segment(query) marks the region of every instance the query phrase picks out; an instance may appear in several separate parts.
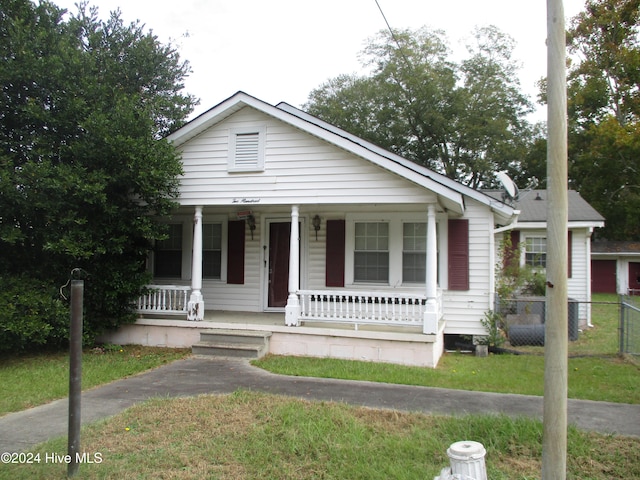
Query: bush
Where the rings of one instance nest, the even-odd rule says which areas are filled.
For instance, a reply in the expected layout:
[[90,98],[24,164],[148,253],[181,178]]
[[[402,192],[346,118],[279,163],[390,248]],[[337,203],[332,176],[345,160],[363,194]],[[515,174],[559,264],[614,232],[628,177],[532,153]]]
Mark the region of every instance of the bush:
[[24,276],[8,277],[0,277],[0,352],[31,350],[45,345],[49,347],[62,347],[68,343],[69,329],[69,308],[59,296],[58,287]]
[[498,312],[492,311],[486,311],[482,320],[481,318],[481,323],[487,331],[487,335],[483,337],[480,337],[478,343],[482,345],[486,345],[490,347],[500,347],[505,341],[506,337],[503,328],[504,323],[502,316]]

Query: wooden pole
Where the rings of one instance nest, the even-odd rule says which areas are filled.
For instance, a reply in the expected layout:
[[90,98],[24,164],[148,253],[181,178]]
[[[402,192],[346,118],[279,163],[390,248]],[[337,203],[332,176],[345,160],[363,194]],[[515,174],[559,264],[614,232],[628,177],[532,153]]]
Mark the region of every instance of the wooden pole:
[[544,380],[542,480],[561,480],[566,478],[567,423],[568,331],[568,305],[567,282],[568,254],[567,131],[566,54],[564,11],[562,0],[547,0],[548,124],[547,167],[548,202],[547,209],[547,256],[546,267],[547,281],[545,335],[545,359]]

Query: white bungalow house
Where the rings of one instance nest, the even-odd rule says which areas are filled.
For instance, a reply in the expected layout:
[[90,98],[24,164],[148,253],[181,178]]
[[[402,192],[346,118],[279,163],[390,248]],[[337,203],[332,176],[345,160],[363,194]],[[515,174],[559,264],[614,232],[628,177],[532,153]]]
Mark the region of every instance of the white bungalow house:
[[484,335],[481,319],[493,304],[496,229],[515,223],[518,213],[512,206],[411,162],[283,103],[273,106],[240,91],[198,117],[168,137],[181,153],[183,165],[178,209],[169,221],[169,239],[159,242],[148,265],[155,275],[151,293],[139,299],[140,320],[110,335],[110,342],[176,346],[193,346],[204,330],[265,332],[270,339],[267,351],[278,354],[325,356],[435,366],[443,351],[443,334]]
[[[568,262],[567,269],[568,281],[567,286],[569,298],[578,316],[578,322],[581,327],[592,324],[590,313],[592,268],[591,257],[591,238],[595,228],[604,228],[604,218],[585,200],[575,190],[568,190]],[[517,201],[512,204],[520,211],[517,221],[503,230],[510,235],[511,245],[521,244],[521,265],[544,268],[546,264],[547,242],[546,224],[548,203],[548,195],[546,190],[530,190],[521,194]],[[501,198],[502,194],[494,191],[485,193],[497,199]],[[502,232],[496,238],[496,247],[500,245]]]

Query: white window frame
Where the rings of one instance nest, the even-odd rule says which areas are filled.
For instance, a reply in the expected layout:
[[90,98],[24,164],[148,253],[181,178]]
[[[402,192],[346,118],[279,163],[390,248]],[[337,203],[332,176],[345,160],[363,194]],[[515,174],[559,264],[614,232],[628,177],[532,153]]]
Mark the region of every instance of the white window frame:
[[[228,247],[228,217],[225,215],[205,215],[203,217],[203,226],[209,224],[221,224],[221,265],[220,278],[205,277],[203,274],[203,282],[219,282],[226,283],[227,279]],[[204,245],[203,247],[203,260],[204,258]]]
[[[217,222],[210,221],[206,222],[203,222],[203,264],[202,268],[203,280],[220,280],[223,276],[222,272],[223,268],[223,260],[225,251],[224,244],[223,225],[225,224],[222,222]],[[220,277],[207,276],[205,273],[205,264],[204,264],[206,256],[205,253],[208,252],[215,251],[218,249],[208,249],[206,244],[207,242],[206,234],[206,230],[207,226],[212,226],[215,225],[220,225]]]
[[[228,150],[228,172],[257,172],[264,171],[265,159],[266,125],[255,125],[253,126],[240,127],[230,129],[229,133]],[[256,155],[255,162],[238,164],[237,151],[238,143],[237,141],[240,136],[256,134],[257,136]]]
[[[529,266],[533,268],[539,269],[543,270],[546,269],[546,265],[548,250],[548,246],[547,239],[546,235],[542,234],[529,234],[524,239],[523,258],[522,265]],[[545,242],[545,252],[530,252],[528,249],[530,239],[532,241],[540,240],[542,238]],[[542,253],[544,253],[545,257],[544,265],[537,265],[539,264],[530,265],[527,261],[527,255],[531,254],[538,255]]]
[[[162,249],[158,248],[161,241],[156,242],[156,248],[153,253],[152,258],[151,272],[154,278],[165,279],[182,279],[184,270],[184,261],[185,261],[183,253],[185,248],[184,245],[185,238],[184,237],[184,222],[180,221],[172,221],[167,224],[168,228],[176,227],[180,233],[180,250],[172,248],[166,249]],[[157,276],[156,269],[158,262],[158,251],[168,251],[181,252],[181,270],[179,275],[175,276],[163,276],[161,275]]]
[[[365,284],[388,284],[390,277],[390,254],[391,244],[390,240],[392,235],[390,222],[386,221],[364,220],[354,221],[354,283]],[[386,268],[386,283],[382,280],[356,279],[356,274],[355,261],[358,253],[367,255],[371,254],[378,255],[386,255],[387,264],[385,265],[376,262],[376,265],[369,265],[367,260],[367,265],[364,269],[368,272],[370,267],[374,267],[378,271]],[[364,238],[367,245],[370,240],[374,240],[378,248],[373,249],[368,245],[359,250],[356,248],[358,235],[357,236],[358,225],[365,226]],[[369,235],[369,226],[375,226],[376,235]],[[386,235],[380,236],[380,226],[386,226]],[[380,241],[386,237],[386,248],[380,246]]]
[[[426,241],[427,233],[427,221],[403,221],[401,226],[402,230],[402,260],[403,280],[403,284],[411,284],[424,285],[426,281],[426,256],[427,252],[426,247],[427,239]],[[421,266],[421,269],[424,273],[424,279],[421,281],[410,281],[405,278],[404,265],[405,254],[412,255],[424,255],[424,261]],[[419,225],[417,224],[424,225],[425,234],[424,237],[424,249],[406,249],[404,241],[405,239],[404,230],[406,225]],[[411,238],[419,238],[412,235]]]
[[[402,263],[403,253],[403,223],[427,223],[427,211],[423,212],[410,212],[399,215],[372,213],[350,213],[346,215],[345,222],[345,287],[364,288],[374,286],[386,287],[390,286],[395,287],[399,286],[423,288],[425,284],[414,282],[403,283],[403,267]],[[389,275],[387,283],[362,282],[355,282],[355,224],[364,222],[380,222],[389,224]]]

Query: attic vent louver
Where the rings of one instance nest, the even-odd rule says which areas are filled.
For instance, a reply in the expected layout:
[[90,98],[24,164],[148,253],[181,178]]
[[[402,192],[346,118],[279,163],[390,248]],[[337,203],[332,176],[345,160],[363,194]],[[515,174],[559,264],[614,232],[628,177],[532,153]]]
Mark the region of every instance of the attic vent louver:
[[235,164],[237,168],[257,167],[259,150],[259,133],[250,133],[238,134],[236,138],[235,160]]
[[253,127],[255,128],[235,129],[230,132],[229,147],[229,171],[260,171],[264,169],[264,141],[265,131],[264,127]]

